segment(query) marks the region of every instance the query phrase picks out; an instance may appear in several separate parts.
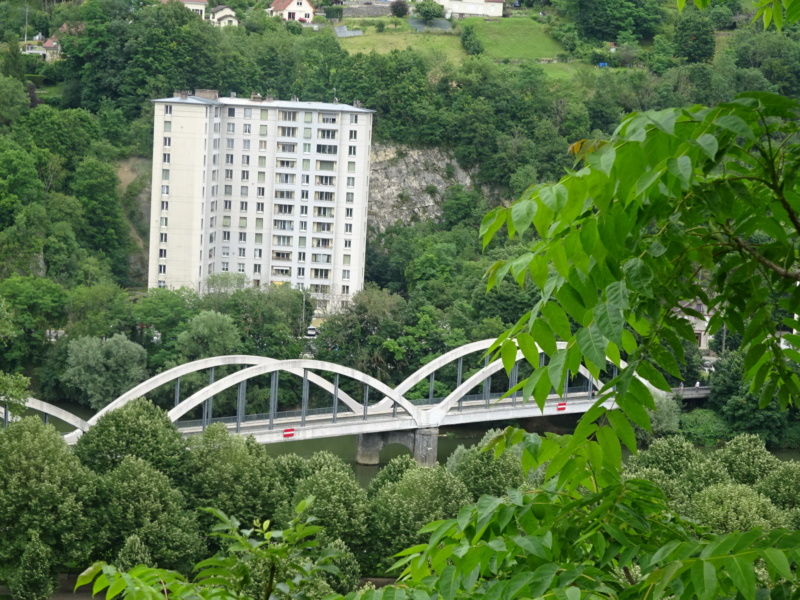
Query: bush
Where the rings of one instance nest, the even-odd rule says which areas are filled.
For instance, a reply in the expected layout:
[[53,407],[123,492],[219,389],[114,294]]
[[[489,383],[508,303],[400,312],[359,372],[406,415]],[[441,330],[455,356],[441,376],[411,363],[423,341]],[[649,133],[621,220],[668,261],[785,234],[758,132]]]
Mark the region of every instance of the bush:
[[18,567],[7,583],[14,600],[49,600],[55,589],[55,581],[51,551],[39,538],[38,533],[33,531],[23,553]]
[[327,6],[324,8],[326,19],[342,19],[343,15],[343,6]]
[[416,14],[425,21],[426,25],[436,18],[441,18],[444,14],[444,7],[434,0],[424,0],[416,5]]
[[484,49],[484,46],[482,42],[477,36],[473,25],[466,25],[462,27],[461,42],[462,46],[468,55],[477,55],[483,53]]
[[800,497],[797,492],[800,488],[800,463],[793,461],[782,462],[770,471],[756,486],[756,490],[767,497],[777,506],[784,509],[800,509]]
[[446,470],[461,480],[476,502],[482,495],[503,496],[509,488],[519,487],[525,481],[519,458],[511,452],[506,452],[495,458],[494,452],[481,452],[480,448],[488,441],[485,436],[481,443],[470,448],[459,446],[447,461]]
[[680,432],[690,441],[694,444],[704,446],[714,446],[730,438],[730,430],[725,420],[714,411],[709,409],[696,409],[691,412],[680,416]]
[[670,436],[679,433],[680,406],[674,396],[658,395],[655,398],[656,411],[647,410],[650,416],[652,431],[648,431],[637,426],[634,427],[638,441],[647,446],[651,444],[655,438]]
[[715,454],[715,458],[724,465],[735,481],[740,484],[753,485],[773,471],[779,464],[779,460],[766,450],[764,441],[756,435],[748,434],[740,434],[727,443],[720,451]]
[[303,26],[299,22],[295,21],[286,21],[285,26],[286,30],[291,34],[296,35],[302,35],[303,31]]
[[629,464],[632,470],[640,468],[656,468],[671,476],[676,476],[684,474],[691,464],[699,460],[700,456],[698,450],[684,438],[679,436],[655,440],[648,449],[640,452],[637,456],[631,457]]
[[409,13],[409,8],[408,3],[404,0],[394,0],[390,5],[391,12],[394,17],[401,18],[406,17]]
[[747,531],[757,527],[769,528],[778,528],[785,525],[786,517],[768,498],[746,485],[736,484],[717,484],[709,487],[698,494],[692,505],[692,516],[701,523],[709,527],[712,532],[720,534],[731,533],[735,531]]
[[384,21],[378,21],[375,26],[377,32],[382,32],[386,29],[386,25]]
[[379,471],[371,481],[367,489],[367,493],[369,498],[373,497],[382,489],[388,485],[400,481],[406,472],[413,469],[419,468],[413,457],[407,454],[403,454],[393,459],[384,467]]

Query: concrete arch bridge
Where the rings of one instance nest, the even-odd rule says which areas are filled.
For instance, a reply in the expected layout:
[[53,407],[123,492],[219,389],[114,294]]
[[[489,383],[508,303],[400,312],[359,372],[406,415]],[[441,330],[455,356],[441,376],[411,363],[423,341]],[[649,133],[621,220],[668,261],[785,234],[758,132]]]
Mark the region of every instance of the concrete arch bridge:
[[[503,390],[492,390],[492,376],[504,369],[500,360],[490,362],[487,356],[476,372],[464,380],[464,358],[477,353],[484,353],[496,340],[488,339],[459,347],[431,361],[394,388],[358,370],[333,363],[308,359],[280,360],[257,356],[239,355],[212,357],[184,364],[154,376],[121,395],[87,421],[50,404],[34,399],[28,400],[28,407],[66,422],[77,428],[64,437],[71,445],[105,414],[168,384],[174,385],[174,406],[167,414],[185,436],[200,434],[210,423],[223,422],[231,430],[243,435],[251,435],[260,443],[354,435],[358,435],[357,461],[363,464],[378,464],[380,450],[387,444],[400,443],[410,448],[416,460],[423,465],[435,464],[439,426],[443,426],[585,412],[593,405],[595,392],[603,387],[604,382],[594,380],[585,367],[568,382],[560,395],[553,391],[541,412],[534,402],[523,404],[520,393],[501,398],[517,384],[519,362],[524,360],[522,352],[517,352],[516,363]],[[251,378],[270,375],[269,411],[265,413],[247,414],[247,383]],[[278,392],[282,372],[302,380],[301,406],[299,410],[278,411]],[[446,397],[433,397],[436,372],[453,363],[456,367],[456,386]],[[223,391],[236,388],[236,414],[232,416],[214,416],[214,398]],[[181,378],[197,372],[208,372],[208,384],[185,398],[181,398]],[[330,407],[309,408],[309,389],[312,384],[330,397]],[[360,401],[339,388],[342,377],[359,383],[364,391]],[[405,394],[428,379],[428,398],[410,401]],[[241,366],[240,370],[217,380],[215,368],[225,366]],[[200,408],[201,419],[185,420],[186,415]],[[370,393],[379,400],[370,404]],[[9,415],[0,408],[6,421]],[[546,357],[540,350],[540,361]]]

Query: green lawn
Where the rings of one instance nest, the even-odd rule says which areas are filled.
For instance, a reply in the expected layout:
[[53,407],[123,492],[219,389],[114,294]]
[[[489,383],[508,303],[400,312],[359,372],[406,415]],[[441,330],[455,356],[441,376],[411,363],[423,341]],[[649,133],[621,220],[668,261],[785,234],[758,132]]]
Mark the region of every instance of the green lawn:
[[554,57],[562,50],[562,46],[545,33],[545,26],[529,18],[507,18],[485,22],[482,18],[468,18],[458,23],[474,25],[478,36],[484,44],[486,55],[498,59],[530,59]]
[[461,46],[459,35],[450,35],[400,32],[394,33],[389,27],[382,33],[377,33],[374,28],[366,28],[363,36],[339,39],[341,46],[350,53],[369,52],[387,53],[396,49],[403,50],[410,47],[415,50],[426,51],[434,51],[441,54],[448,60],[457,62],[462,60],[466,55]]

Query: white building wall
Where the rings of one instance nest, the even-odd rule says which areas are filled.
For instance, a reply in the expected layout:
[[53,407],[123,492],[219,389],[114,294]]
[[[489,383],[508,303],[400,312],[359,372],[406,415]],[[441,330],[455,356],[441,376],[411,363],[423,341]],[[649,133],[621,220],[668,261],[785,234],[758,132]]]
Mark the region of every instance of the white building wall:
[[[248,100],[234,98],[204,99],[191,97],[156,100],[149,285],[175,288],[185,286],[204,292],[208,275],[223,272],[244,273],[252,285],[283,284],[312,289],[320,313],[335,309],[363,287],[369,182],[372,111],[340,104]],[[162,169],[169,168],[169,209],[162,209],[161,187]],[[170,164],[164,162],[163,136],[171,135]],[[320,146],[336,146],[336,154],[320,153]],[[336,163],[334,171],[324,170],[324,161]],[[169,119],[172,131],[164,133],[164,123]],[[167,233],[167,243],[162,243],[160,233]],[[164,265],[166,273],[159,273],[158,265]],[[331,192],[334,200],[324,199]],[[163,248],[167,257],[158,255]]]

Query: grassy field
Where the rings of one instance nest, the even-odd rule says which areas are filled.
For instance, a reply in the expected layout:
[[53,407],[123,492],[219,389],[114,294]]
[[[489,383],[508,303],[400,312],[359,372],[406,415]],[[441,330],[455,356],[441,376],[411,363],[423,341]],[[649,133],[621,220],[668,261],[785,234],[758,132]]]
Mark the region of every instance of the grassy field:
[[406,31],[394,31],[389,27],[382,33],[377,33],[373,27],[364,29],[364,36],[338,39],[342,47],[350,53],[369,53],[373,51],[380,53],[387,53],[395,49],[402,50],[409,48],[422,51],[435,51],[442,54],[447,60],[458,62],[462,60],[466,55],[461,46],[459,35],[452,35],[413,33]]
[[528,18],[506,18],[487,22],[480,18],[469,18],[459,22],[463,24],[469,24],[473,25],[479,38],[484,44],[486,55],[496,59],[531,59],[555,57],[562,49],[561,45],[550,37],[545,31],[545,26]]

